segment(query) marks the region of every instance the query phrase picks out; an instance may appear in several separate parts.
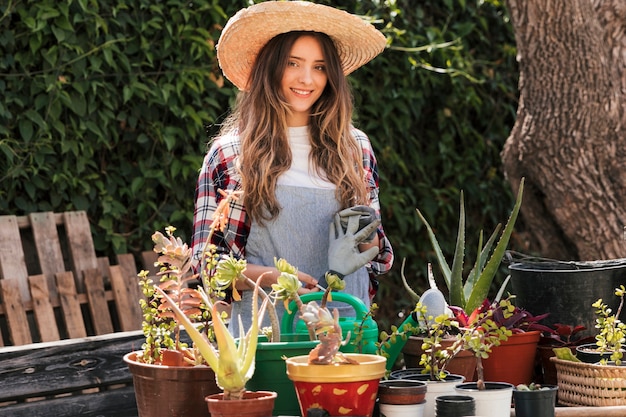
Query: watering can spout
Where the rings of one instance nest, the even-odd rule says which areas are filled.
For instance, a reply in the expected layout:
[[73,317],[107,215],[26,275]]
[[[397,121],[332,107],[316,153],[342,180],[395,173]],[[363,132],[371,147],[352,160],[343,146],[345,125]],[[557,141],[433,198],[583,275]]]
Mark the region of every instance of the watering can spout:
[[[404,346],[406,343],[406,338],[398,337],[394,341],[386,345],[381,346],[381,349],[384,356],[387,357],[386,368],[387,370],[391,370]],[[416,313],[412,312],[404,321],[399,328],[400,331],[416,327],[418,323],[416,319]],[[406,337],[410,336],[410,331],[406,331]]]
[[[429,263],[428,275],[430,288],[423,293],[419,300],[422,306],[425,310],[425,315],[429,325],[436,317],[449,312],[448,305],[443,294],[438,288],[435,282],[430,263]],[[406,342],[408,336],[411,335],[410,329],[418,327],[418,321],[417,312],[413,311],[404,321],[398,330],[405,333],[406,337],[397,337],[394,342],[382,347],[383,354],[387,357],[387,368],[389,371],[395,363]]]

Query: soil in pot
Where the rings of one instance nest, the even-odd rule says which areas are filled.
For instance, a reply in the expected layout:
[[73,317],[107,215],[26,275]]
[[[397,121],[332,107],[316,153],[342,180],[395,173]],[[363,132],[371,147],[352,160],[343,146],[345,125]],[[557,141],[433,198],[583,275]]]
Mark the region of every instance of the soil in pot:
[[611,352],[599,352],[596,343],[591,343],[589,344],[584,344],[576,347],[576,357],[582,361],[586,363],[597,363],[604,359],[607,361],[611,360]]

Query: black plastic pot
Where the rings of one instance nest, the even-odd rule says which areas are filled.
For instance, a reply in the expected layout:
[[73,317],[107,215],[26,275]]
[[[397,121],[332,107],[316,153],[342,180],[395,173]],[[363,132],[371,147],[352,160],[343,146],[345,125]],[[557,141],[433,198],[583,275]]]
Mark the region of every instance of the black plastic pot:
[[595,310],[591,305],[600,298],[610,307],[615,310],[619,301],[613,291],[626,281],[626,259],[584,262],[523,259],[508,266],[511,276],[512,293],[516,295],[516,301],[517,306],[525,309],[535,315],[550,313],[541,323],[550,326],[556,323],[571,325],[584,325],[587,329],[582,336],[595,335]]
[[543,385],[541,390],[524,391],[515,389],[513,392],[513,397],[516,417],[555,417],[555,412],[556,400],[558,388],[557,386],[547,386]]
[[576,347],[576,357],[583,362],[592,364],[597,363],[604,359],[604,360],[609,361],[611,360],[611,352],[601,352],[597,350],[597,346],[594,342],[589,344],[584,344]]
[[475,402],[474,397],[458,395],[444,395],[436,398],[436,417],[450,417],[473,416],[475,415]]

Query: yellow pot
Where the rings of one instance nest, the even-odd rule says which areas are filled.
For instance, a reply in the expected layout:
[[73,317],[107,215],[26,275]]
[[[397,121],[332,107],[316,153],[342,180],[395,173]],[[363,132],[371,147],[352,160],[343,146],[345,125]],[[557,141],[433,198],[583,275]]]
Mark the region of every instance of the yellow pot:
[[294,383],[301,410],[301,415],[307,415],[307,410],[311,408],[323,408],[332,416],[352,415],[365,416],[371,416],[377,395],[379,380],[384,376],[386,369],[386,357],[370,354],[355,354],[344,354],[359,364],[338,364],[326,365],[308,364],[308,355],[294,357],[286,359],[287,375]]

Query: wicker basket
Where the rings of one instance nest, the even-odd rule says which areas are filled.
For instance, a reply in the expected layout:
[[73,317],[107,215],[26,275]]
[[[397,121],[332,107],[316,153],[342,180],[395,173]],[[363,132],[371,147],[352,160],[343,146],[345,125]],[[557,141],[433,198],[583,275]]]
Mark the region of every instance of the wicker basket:
[[550,359],[555,365],[557,371],[558,391],[559,404],[569,406],[613,406],[626,405],[626,366],[600,365],[562,360],[554,357]]

